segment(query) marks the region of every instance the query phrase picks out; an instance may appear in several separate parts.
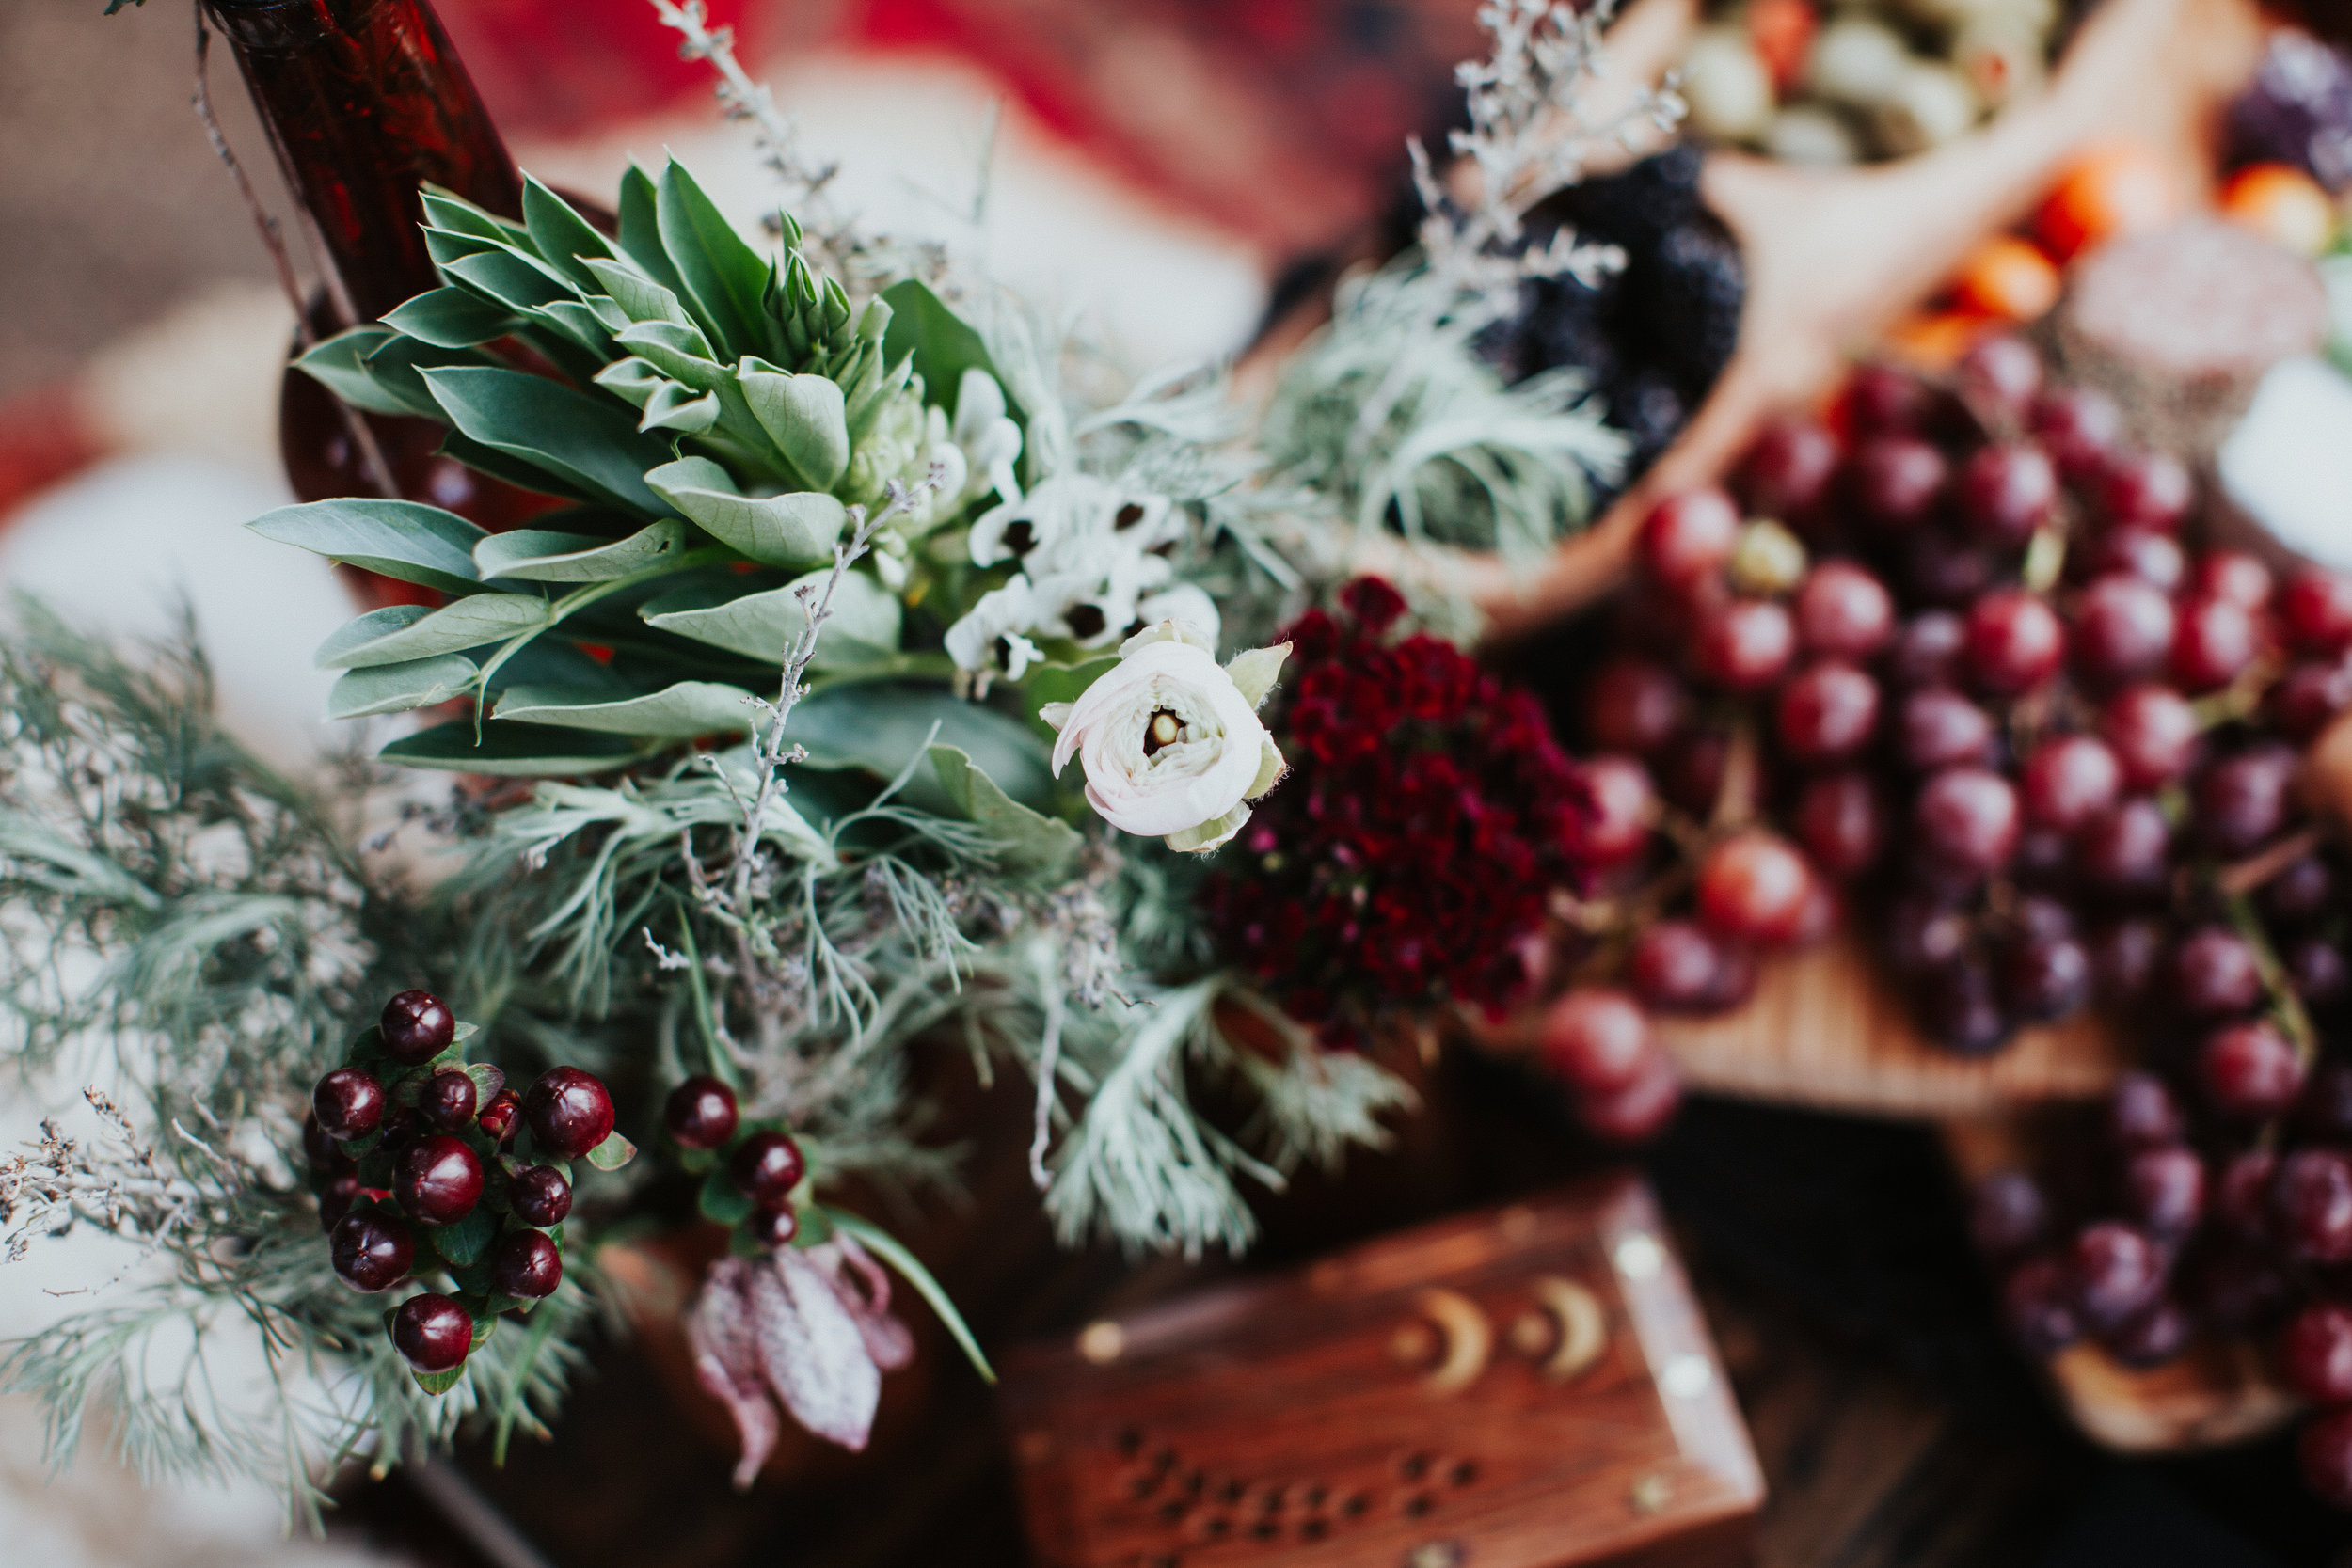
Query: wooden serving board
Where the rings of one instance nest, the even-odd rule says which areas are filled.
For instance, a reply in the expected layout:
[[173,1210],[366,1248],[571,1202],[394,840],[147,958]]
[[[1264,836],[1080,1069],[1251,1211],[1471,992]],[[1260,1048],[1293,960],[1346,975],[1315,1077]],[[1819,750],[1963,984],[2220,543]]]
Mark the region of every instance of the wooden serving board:
[[1036,1556],[1044,1568],[1458,1568],[1743,1564],[1763,1481],[1724,1372],[1646,1186],[1629,1175],[1611,1175],[1542,1197],[1390,1236],[1271,1280],[1215,1289],[1019,1352],[1008,1360],[1001,1399]]
[[[2095,1344],[2080,1341],[2044,1364],[2044,1376],[2076,1428],[2106,1449],[2135,1454],[2197,1451],[2257,1438],[2284,1426],[2301,1412],[2302,1402],[2272,1378],[2264,1346],[2252,1342],[2201,1339],[2180,1357],[2150,1370],[2126,1368]],[[1963,1180],[1970,1184],[1995,1171],[2026,1164],[2038,1133],[2029,1118],[2012,1115],[1949,1121],[1941,1128],[1944,1143]]]
[[2108,1019],[2087,1012],[2056,1026],[2026,1029],[1997,1053],[1968,1059],[1943,1049],[1920,1036],[1894,982],[1871,961],[1852,935],[1844,932],[1814,948],[1764,964],[1753,1000],[1734,1012],[1705,1018],[1660,1018],[1655,1029],[1688,1084],[1700,1089],[1749,1098],[1887,1116],[1937,1117],[2037,1101],[2093,1099],[2106,1092],[2131,1059],[2127,1044]]

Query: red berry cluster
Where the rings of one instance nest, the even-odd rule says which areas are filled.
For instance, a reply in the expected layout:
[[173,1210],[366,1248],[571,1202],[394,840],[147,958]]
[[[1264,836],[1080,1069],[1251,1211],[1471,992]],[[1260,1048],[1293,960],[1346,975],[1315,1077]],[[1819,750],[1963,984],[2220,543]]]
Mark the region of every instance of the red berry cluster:
[[672,1092],[665,1104],[665,1126],[686,1171],[706,1176],[698,1205],[706,1217],[734,1229],[739,1249],[746,1252],[813,1243],[831,1234],[821,1210],[807,1207],[807,1161],[798,1143],[780,1122],[741,1119],[735,1089],[716,1076],[698,1075],[684,1080]]
[[1587,783],[1555,743],[1541,707],[1530,694],[1506,688],[1453,644],[1428,634],[1392,635],[1405,603],[1387,583],[1366,578],[1343,589],[1339,613],[1312,610],[1287,631],[1292,661],[1269,722],[1293,770],[1218,860],[1202,891],[1203,909],[1232,964],[1254,975],[1287,1010],[1338,1048],[1360,1046],[1371,1022],[1391,1007],[1453,1003],[1499,1015],[1527,986],[1529,954],[1546,928],[1548,889],[1569,880],[1579,827],[1591,814]]
[[445,1002],[421,990],[394,996],[375,1027],[359,1036],[344,1064],[318,1080],[303,1138],[335,1271],[351,1289],[373,1294],[411,1278],[444,1275],[454,1288],[413,1294],[386,1315],[391,1340],[430,1392],[447,1388],[504,1310],[523,1310],[555,1291],[563,1276],[561,1227],[573,1203],[568,1161],[584,1157],[601,1168],[618,1168],[634,1151],[614,1131],[613,1104],[602,1082],[576,1067],[551,1068],[518,1097],[495,1066],[465,1062],[462,1029]]

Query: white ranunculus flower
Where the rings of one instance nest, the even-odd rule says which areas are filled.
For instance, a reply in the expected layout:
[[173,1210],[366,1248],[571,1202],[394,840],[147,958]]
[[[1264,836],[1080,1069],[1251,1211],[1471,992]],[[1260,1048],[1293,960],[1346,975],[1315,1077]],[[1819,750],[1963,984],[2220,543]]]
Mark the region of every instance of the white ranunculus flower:
[[1082,761],[1089,804],[1112,825],[1133,834],[1164,837],[1172,849],[1211,850],[1231,839],[1249,817],[1248,803],[1270,790],[1285,769],[1281,755],[1255,710],[1271,689],[1289,644],[1246,652],[1221,668],[1196,626],[1172,617],[1137,633],[1121,644],[1120,664],[1097,678],[1074,703],[1048,705],[1040,716],[1060,733],[1052,760],[1057,776],[1074,754]]

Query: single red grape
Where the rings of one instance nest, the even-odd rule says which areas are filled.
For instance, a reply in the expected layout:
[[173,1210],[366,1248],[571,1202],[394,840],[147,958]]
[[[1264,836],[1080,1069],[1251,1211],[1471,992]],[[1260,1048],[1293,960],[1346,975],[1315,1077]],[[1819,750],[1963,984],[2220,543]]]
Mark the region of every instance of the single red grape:
[[2157,1246],[2139,1229],[2118,1221],[2101,1221],[2086,1226],[2074,1236],[2068,1261],[2074,1279],[2076,1306],[2086,1324],[2095,1330],[2112,1329],[2151,1304],[2163,1290],[2165,1262]]
[[1724,943],[1697,921],[1669,918],[1648,926],[1637,936],[1627,959],[1626,981],[1645,1005],[1660,1011],[1690,1012],[1712,1010],[1719,972],[1724,961]]
[[1720,932],[1738,939],[1766,943],[1788,941],[1800,924],[1813,874],[1801,855],[1778,837],[1757,829],[1740,832],[1712,847],[1700,865],[1695,897],[1702,920]]
[[1961,520],[1978,541],[1995,548],[2014,548],[2026,543],[2052,517],[2058,496],[2058,478],[2054,465],[2040,448],[2025,441],[1986,446],[1974,452],[1963,467],[1955,486],[1955,499]]
[[2208,924],[2187,932],[2171,952],[2169,967],[2171,993],[2190,1015],[2201,1019],[2220,1018],[2249,1011],[2261,1003],[2264,991],[2262,974],[2253,948],[2231,927]]
[[1970,1206],[1970,1228],[1972,1239],[1980,1251],[1996,1259],[2022,1251],[2041,1241],[2048,1221],[2048,1205],[2039,1183],[2026,1172],[2012,1169],[1994,1172],[1977,1182]]
[[2089,1002],[2091,991],[2091,959],[2085,946],[2071,936],[2042,935],[2029,937],[2011,944],[2003,960],[2000,976],[2000,998],[2007,1014],[2026,1022],[2046,1022],[2071,1015]]
[[1889,366],[1867,364],[1856,367],[1850,374],[1841,400],[1848,425],[1862,436],[1912,432],[1922,428],[1930,417],[1934,400],[1929,388],[1918,377]]
[[1959,616],[1946,610],[1928,610],[1899,625],[1882,663],[1886,680],[1899,689],[1954,686],[1960,677],[1966,638],[1965,626]]
[[1965,914],[1950,905],[1921,897],[1907,897],[1897,901],[1889,910],[1884,932],[1886,957],[1899,973],[1915,978],[1949,966],[1963,959],[1967,948],[1971,930]]
[[2116,573],[2094,579],[2076,599],[2068,640],[2073,665],[2081,677],[2095,688],[2111,689],[2153,676],[2164,669],[2174,641],[2176,619],[2171,601],[2157,587],[2135,576]]
[[1683,733],[1669,744],[1659,764],[1658,786],[1665,799],[1679,809],[1694,816],[1705,818],[1712,815],[1724,781],[1729,748],[1727,738],[1718,731],[1699,730]]
[[2178,542],[2169,536],[2139,529],[2111,528],[2089,543],[2080,559],[2082,576],[2092,579],[2112,574],[2125,575],[2146,582],[2165,594],[2173,594],[2186,578],[2186,556]]
[[2291,1042],[2265,1019],[2222,1028],[2208,1038],[2199,1051],[2198,1070],[2208,1101],[2223,1116],[2242,1121],[2260,1121],[2285,1112],[2294,1102],[2302,1085],[2304,1069]]
[[1991,589],[2002,571],[1993,555],[1974,542],[1940,526],[1917,530],[1902,540],[1899,562],[1900,578],[1913,599],[1935,606],[1965,607]]
[[1807,667],[1781,688],[1775,710],[1776,728],[1782,750],[1791,759],[1807,765],[1829,765],[1850,760],[1868,744],[1876,730],[1880,705],[1877,682],[1852,665],[1832,659]]
[[1571,860],[1592,866],[1613,866],[1633,860],[1646,848],[1658,804],[1647,769],[1630,757],[1603,755],[1590,759],[1581,768],[1584,810],[1569,814],[1563,836],[1563,849]]
[[1836,437],[1821,424],[1803,418],[1780,417],[1768,422],[1751,446],[1740,467],[1737,483],[1750,515],[1777,518],[1798,527],[1814,515],[1824,502],[1840,456]]
[[2280,1162],[2273,1190],[2274,1210],[2285,1241],[2297,1257],[2319,1263],[2333,1264],[2352,1260],[2352,1156],[2332,1148],[2302,1148],[2290,1153]]
[[2264,716],[2289,741],[2301,747],[2315,739],[2345,709],[2352,706],[2352,658],[2340,656],[2328,658],[2305,660],[2291,666],[2264,696]]
[[2166,1241],[2185,1237],[2196,1226],[2203,1212],[2206,1180],[2204,1166],[2194,1152],[2178,1145],[2137,1151],[2125,1162],[2122,1181],[2124,1212],[2150,1235]]
[[2123,1010],[2134,1006],[2144,998],[2159,966],[2165,943],[2163,927],[2153,920],[2126,918],[2114,923],[2094,933],[2090,943],[2095,992],[2105,1004]]
[[2257,627],[2249,610],[2231,599],[2200,596],[2183,601],[2168,670],[2177,685],[2195,693],[2226,687],[2251,664],[2259,650]]
[[2280,619],[2290,643],[2301,654],[2328,657],[2352,650],[2352,575],[2314,567],[2302,570],[2289,580],[2280,601]]
[[1596,749],[1645,757],[1655,754],[1671,740],[1689,716],[1690,699],[1680,680],[1663,666],[1637,657],[1624,656],[1610,660],[1595,675],[1585,691],[1585,731]]
[[2177,531],[2195,496],[2191,474],[2179,459],[2164,451],[2113,452],[2106,463],[2098,485],[2100,505],[2110,526],[2140,528],[2168,534]]
[[1709,486],[1672,495],[1658,505],[1645,521],[1641,539],[1642,560],[1653,579],[1674,591],[1688,592],[1724,569],[1735,548],[1740,523],[1740,512],[1730,497],[1720,488]]
[[1577,1104],[1582,1121],[1597,1137],[1615,1144],[1633,1144],[1646,1141],[1661,1132],[1680,1105],[1680,1080],[1663,1052],[1650,1053],[1643,1071],[1629,1084],[1613,1091],[1581,1096]]
[[1870,776],[1856,770],[1821,775],[1808,781],[1794,811],[1793,823],[1802,847],[1816,867],[1831,878],[1850,879],[1874,865],[1884,844],[1885,810]]
[[1794,614],[1799,641],[1805,651],[1815,657],[1860,661],[1875,656],[1894,636],[1895,613],[1892,597],[1880,580],[1866,568],[1845,560],[1823,561],[1808,574],[1794,598]]
[[1789,667],[1795,649],[1795,628],[1788,610],[1772,599],[1733,599],[1703,617],[1693,651],[1697,670],[1706,679],[1733,692],[1745,693],[1761,690],[1777,682]]
[[2018,695],[2041,686],[2057,673],[2065,653],[2065,631],[2057,616],[2041,598],[2019,590],[2004,590],[1986,594],[1972,606],[1967,615],[1964,665],[1973,682],[1984,689],[2001,695]]
[[1895,750],[1904,766],[1927,773],[1956,766],[1980,766],[1991,760],[1994,738],[1993,720],[1985,711],[1954,689],[1931,687],[1913,691],[1903,701],[1895,721]]
[[2157,803],[2142,795],[2125,799],[2084,826],[2075,841],[2076,866],[2086,881],[2101,891],[2113,895],[2144,895],[2162,889],[2168,875],[2171,838],[2170,826]]
[[2027,419],[2044,382],[2044,369],[2039,353],[2022,338],[2008,333],[1981,339],[1967,350],[1954,367],[1954,380],[1971,405],[2008,421]]
[[1848,464],[1846,478],[1849,492],[1864,517],[1889,531],[1909,531],[1925,523],[1940,501],[1949,478],[1949,464],[1934,445],[1910,436],[1882,436],[1866,439],[1858,445]]
[[2071,483],[2082,484],[2102,473],[2123,434],[2122,409],[2106,395],[2087,388],[2070,387],[2052,389],[2036,400],[2029,420],[2032,431],[2058,462],[2062,474]]
[[2175,1096],[2164,1081],[2152,1073],[2137,1069],[2124,1073],[2110,1092],[2106,1108],[2106,1122],[2110,1135],[2128,1151],[2176,1145],[2185,1134],[2185,1119]]
[[2231,1234],[2246,1242],[2263,1242],[2271,1238],[2276,1227],[2277,1212],[2275,1199],[2280,1158],[2272,1149],[2256,1148],[2240,1151],[2222,1163],[2210,1208],[2217,1224]]
[[2342,1404],[2352,1401],[2352,1310],[2334,1301],[2317,1301],[2306,1307],[2286,1324],[2280,1337],[2279,1363],[2289,1386],[2305,1398],[2321,1404]]
[[2193,820],[2201,839],[2220,856],[2234,857],[2249,854],[2286,827],[2291,807],[2291,790],[2298,760],[2293,750],[2278,744],[2262,744],[2216,762],[2199,778],[2195,785]]
[[2259,615],[2269,608],[2274,587],[2273,576],[2260,559],[2245,551],[2215,550],[2203,554],[2193,563],[2185,596],[2221,599],[2236,604],[2252,615]]
[[2145,1369],[2158,1366],[2176,1357],[2186,1348],[2195,1333],[2192,1318],[2176,1303],[2161,1297],[2101,1337],[2101,1341],[2117,1361],[2129,1368]]
[[1920,791],[1913,814],[1920,848],[1936,862],[1965,877],[1983,877],[1998,870],[2009,861],[2017,841],[2020,815],[2016,791],[2005,777],[1981,767],[1947,767],[1931,777]]
[[2122,769],[2107,745],[2091,736],[2072,734],[2042,742],[2026,760],[2021,779],[2023,806],[2028,820],[2069,834],[2114,805],[2121,789]]
[[1553,1003],[1543,1017],[1538,1048],[1543,1064],[1555,1076],[1582,1092],[1605,1093],[1623,1088],[1641,1074],[1653,1050],[1648,1022],[1640,1004],[1629,993],[1613,989],[1587,987],[1569,990]]
[[2102,715],[2102,733],[2122,768],[2126,786],[2140,790],[2153,789],[2185,775],[2197,754],[2201,728],[2194,710],[2185,699],[2166,686],[2145,684],[2125,689],[2108,703]]

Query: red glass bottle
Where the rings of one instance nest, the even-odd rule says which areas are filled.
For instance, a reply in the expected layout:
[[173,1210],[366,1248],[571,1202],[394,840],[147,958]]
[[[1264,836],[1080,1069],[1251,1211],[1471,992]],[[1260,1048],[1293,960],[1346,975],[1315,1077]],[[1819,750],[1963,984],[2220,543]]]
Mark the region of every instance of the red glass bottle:
[[[427,0],[204,0],[211,17],[230,45],[327,276],[310,312],[311,328],[322,336],[379,316],[437,281],[421,232],[420,188],[431,182],[503,216],[520,214],[520,175]],[[450,508],[488,528],[511,526],[548,502],[482,476],[435,452],[443,432],[429,420],[369,417],[367,420],[401,496]],[[307,376],[289,371],[281,392],[280,444],[290,481],[304,500],[381,492],[332,397]],[[400,586],[370,578],[371,598]]]

